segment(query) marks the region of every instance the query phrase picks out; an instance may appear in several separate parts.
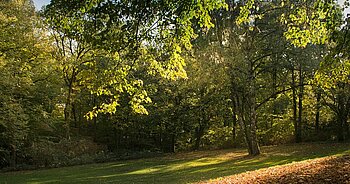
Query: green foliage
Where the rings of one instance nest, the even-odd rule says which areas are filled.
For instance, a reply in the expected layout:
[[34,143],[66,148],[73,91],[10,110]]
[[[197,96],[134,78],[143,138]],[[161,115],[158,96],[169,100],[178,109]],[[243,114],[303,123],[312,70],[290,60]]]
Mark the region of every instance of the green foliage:
[[[164,78],[174,80],[178,78],[185,78],[186,74],[184,70],[185,63],[182,54],[183,48],[187,49],[191,48],[191,41],[194,37],[191,20],[196,18],[202,27],[209,28],[213,26],[210,20],[209,11],[225,6],[223,1],[171,1],[163,2],[153,1],[147,2],[123,1],[103,3],[102,1],[87,1],[85,2],[71,1],[69,7],[65,2],[57,1],[52,1],[52,3],[45,8],[44,15],[49,25],[54,32],[65,37],[78,45],[83,44],[88,46],[88,48],[102,50],[106,60],[114,60],[115,65],[102,69],[105,75],[93,82],[94,87],[90,87],[91,93],[101,96],[101,95],[108,96],[109,99],[100,104],[88,113],[87,117],[91,119],[101,113],[107,113],[114,114],[119,104],[119,98],[124,92],[130,96],[130,106],[136,113],[147,114],[147,111],[143,105],[152,101],[147,96],[147,92],[143,87],[143,82],[135,73],[146,68],[149,74],[159,73]],[[87,60],[94,66],[98,60],[98,52],[93,54],[92,60]],[[81,62],[78,56],[74,60]],[[164,18],[164,15],[172,15]],[[58,12],[61,16],[56,16]],[[64,52],[63,48],[60,52]]]
[[217,149],[227,148],[232,147],[233,142],[232,137],[233,137],[232,132],[232,127],[214,126],[213,126],[209,128],[209,129],[205,134],[203,137],[203,145],[205,145],[205,147]]
[[0,108],[1,115],[0,122],[1,139],[0,144],[1,150],[7,153],[6,159],[6,163],[1,163],[1,167],[8,166],[10,163],[12,167],[16,164],[17,157],[25,157],[25,153],[24,149],[41,134],[47,122],[48,124],[54,117],[50,116],[54,106],[51,102],[57,97],[59,89],[59,82],[54,78],[56,77],[55,66],[51,59],[50,54],[51,48],[45,35],[44,29],[40,29],[40,22],[34,11],[34,7],[31,1],[23,0],[17,1],[0,1],[0,17],[1,15],[0,26],[2,30],[0,36],[0,79],[0,97],[1,101]]
[[[104,149],[131,156],[135,153],[172,152],[194,149],[208,149],[247,145],[252,156],[259,154],[259,143],[266,145],[291,142],[293,136],[300,132],[308,140],[328,140],[336,137],[345,138],[350,135],[348,119],[350,113],[349,80],[349,63],[348,24],[342,25],[339,5],[332,1],[311,0],[282,1],[242,0],[201,0],[135,1],[131,0],[115,1],[91,0],[80,1],[76,0],[68,1],[54,0],[37,15],[30,0],[0,1],[0,4],[0,92],[0,166],[14,166],[16,159],[20,164],[31,162],[41,166],[57,166],[107,160],[113,156],[93,150],[96,145],[90,141],[77,141],[76,137],[89,136]],[[141,169],[140,174],[149,172]]]
[[341,11],[339,6],[336,2],[332,1],[326,1],[326,2],[318,0],[312,1],[307,1],[305,0],[295,5],[293,4],[286,6],[291,9],[291,13],[282,14],[280,21],[287,25],[287,30],[284,34],[287,39],[293,44],[300,47],[305,47],[308,43],[315,44],[323,44],[330,39],[331,35],[335,28],[340,26],[341,22]]
[[[298,47],[305,47],[309,44],[323,44],[331,38],[331,35],[335,29],[341,25],[341,10],[339,5],[334,1],[310,0],[301,0],[297,1],[283,0],[275,3],[271,10],[280,9],[283,11],[279,16],[280,22],[286,27],[284,33],[285,38],[291,42],[294,45]],[[239,25],[242,24],[247,24],[254,25],[257,21],[257,19],[262,19],[269,11],[262,10],[261,7],[268,3],[260,0],[249,0],[245,1],[240,9],[240,14],[235,22]]]

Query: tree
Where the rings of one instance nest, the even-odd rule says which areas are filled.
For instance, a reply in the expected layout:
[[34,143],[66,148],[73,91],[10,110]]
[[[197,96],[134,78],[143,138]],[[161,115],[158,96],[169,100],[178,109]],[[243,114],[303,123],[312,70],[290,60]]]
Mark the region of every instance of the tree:
[[[50,84],[50,80],[55,74],[49,54],[50,49],[47,38],[42,31],[39,20],[35,13],[32,1],[24,0],[18,1],[0,1],[0,26],[2,31],[0,35],[0,79],[1,77],[0,86],[1,91],[0,96],[1,100],[0,107],[1,116],[0,121],[0,133],[1,139],[0,144],[1,154],[5,161],[1,160],[1,167],[9,164],[14,168],[17,159],[24,155],[24,148],[29,145],[34,140],[33,136],[40,136],[40,127],[46,126],[46,121],[55,105],[49,102],[57,96],[57,91],[50,94],[49,90],[40,92],[43,88],[55,86],[56,83]],[[46,94],[52,96],[46,96],[51,99],[45,99]],[[58,89],[54,87],[51,89]]]
[[349,30],[349,26],[347,23],[343,28],[343,29],[335,33],[333,39],[333,44],[330,51],[323,62],[320,69],[316,75],[315,78],[316,83],[321,87],[323,96],[323,101],[336,115],[335,119],[337,130],[337,138],[340,142],[344,141],[345,137],[345,132],[349,137],[349,124],[347,121],[349,117],[350,109],[349,87],[349,83],[348,79],[350,75],[349,72],[350,71],[349,64],[348,46],[349,36],[348,32]]
[[[123,93],[128,93],[131,97],[130,104],[135,111],[139,113],[148,113],[142,104],[150,102],[141,80],[134,76],[134,72],[140,70],[140,68],[148,68],[149,73],[153,74],[158,73],[163,77],[169,79],[176,79],[180,77],[186,77],[183,67],[185,62],[181,56],[182,48],[191,48],[190,41],[194,36],[191,26],[191,20],[196,18],[202,26],[209,28],[212,26],[208,12],[213,9],[224,6],[223,1],[205,1],[201,2],[189,1],[171,1],[167,2],[149,1],[119,1],[115,2],[109,1],[87,1],[83,2],[79,1],[70,1],[68,7],[66,2],[58,1],[53,1],[46,8],[45,13],[48,20],[59,35],[66,37],[72,45],[76,45],[78,49],[73,50],[79,53],[85,53],[78,50],[80,45],[87,45],[93,49],[101,50],[103,55],[108,57],[115,62],[115,66],[105,69],[102,83],[94,83],[88,86],[94,94],[98,96],[103,95],[109,96],[110,99],[98,105],[89,113],[88,117],[92,118],[101,113],[115,113],[118,104],[119,96]],[[91,63],[99,62],[95,59],[92,59]]]

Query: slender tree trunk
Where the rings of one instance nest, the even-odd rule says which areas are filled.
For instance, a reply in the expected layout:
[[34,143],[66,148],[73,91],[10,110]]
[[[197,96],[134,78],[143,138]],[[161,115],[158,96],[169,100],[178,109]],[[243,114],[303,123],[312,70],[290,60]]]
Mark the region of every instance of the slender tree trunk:
[[[278,57],[276,53],[275,59],[276,57],[276,61],[273,62],[272,84],[272,94],[274,94],[272,98],[275,100],[277,97],[276,90],[277,92],[277,67]],[[273,107],[273,115],[276,115],[277,114],[277,110],[275,104]],[[270,128],[274,127],[273,126],[273,121],[274,123],[273,118],[270,123]],[[268,128],[268,122],[267,120],[267,125],[266,125]]]
[[297,118],[297,100],[296,93],[295,76],[294,67],[293,65],[292,72],[292,95],[293,111],[293,118],[294,130],[295,140],[297,140],[298,125]]
[[237,119],[237,114],[236,110],[237,112],[237,106],[236,108],[235,103],[233,103],[234,105],[233,104],[234,108],[233,109],[232,120],[233,124],[232,122],[232,136],[234,145],[236,145],[236,135]]
[[175,134],[172,134],[171,139],[171,144],[170,151],[173,153],[175,153],[175,145],[176,139]]
[[260,148],[258,143],[257,134],[256,135],[257,129],[256,130],[257,124],[257,117],[256,108],[255,97],[252,99],[253,101],[252,105],[251,103],[250,118],[250,137],[251,145],[250,143],[251,148],[251,152],[250,155],[259,155],[260,153]]
[[299,92],[298,96],[299,100],[298,101],[298,120],[297,127],[296,138],[296,142],[299,143],[302,141],[302,120],[303,102],[303,81],[302,68],[300,65],[299,72]]
[[10,162],[10,166],[11,168],[15,168],[16,166],[16,160],[17,156],[16,151],[16,146],[11,144],[10,147],[10,155],[11,157]]
[[315,125],[316,134],[318,135],[320,127],[320,117],[321,101],[320,103],[321,97],[321,93],[319,89],[317,89],[316,94],[316,110]]
[[[94,117],[93,120],[93,130],[94,128],[93,133],[94,139],[96,142],[97,138],[97,117]],[[97,98],[96,100],[97,96],[95,95],[93,95],[92,99],[93,97],[93,106],[95,107],[97,104]]]
[[238,109],[237,104],[237,100],[239,100],[235,98],[235,93],[233,89],[234,84],[231,82],[232,86],[231,84],[231,92],[232,108],[233,106],[232,111],[232,138],[234,146],[236,145],[236,135],[237,119],[237,111]]

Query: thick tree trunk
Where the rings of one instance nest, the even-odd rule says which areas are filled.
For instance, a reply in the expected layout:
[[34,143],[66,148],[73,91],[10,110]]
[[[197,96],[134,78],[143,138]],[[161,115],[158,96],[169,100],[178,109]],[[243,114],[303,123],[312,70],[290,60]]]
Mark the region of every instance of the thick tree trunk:
[[251,63],[250,66],[251,70],[248,82],[249,87],[248,94],[248,98],[247,100],[249,112],[249,118],[246,119],[249,120],[248,125],[249,129],[248,134],[250,142],[248,145],[250,147],[249,150],[249,154],[254,156],[260,154],[260,150],[258,142],[257,133],[256,135],[257,130],[257,126],[256,97],[256,91],[255,76],[253,68],[253,63]]
[[238,94],[237,96],[236,94],[236,99],[235,101],[237,109],[238,121],[240,126],[243,131],[249,154],[253,153],[252,152],[251,147],[252,149],[251,140],[249,134],[249,132],[247,124],[245,121],[244,117],[245,115],[243,101],[243,99],[240,99]]
[[338,109],[337,116],[338,116],[337,121],[337,134],[338,132],[337,138],[339,142],[343,142],[345,140],[344,135],[344,131],[345,123],[347,123],[347,115],[345,107],[345,103],[344,98],[345,94],[342,92],[340,92],[337,96],[338,105]]
[[193,149],[196,150],[198,150],[200,147],[201,139],[204,133],[204,129],[200,124],[199,127],[198,126],[195,130],[195,144]]
[[64,107],[65,122],[64,127],[66,130],[65,135],[66,139],[70,139],[70,124],[72,108],[71,95],[72,97],[73,88],[72,84],[69,84],[68,87],[68,92],[66,100],[65,109]]
[[344,126],[346,122],[346,119],[345,121],[343,115],[339,115],[337,122],[338,121],[337,131],[338,135],[337,136],[338,142],[343,142],[345,140],[344,135]]
[[345,126],[345,131],[346,137],[344,138],[349,139],[350,139],[350,132],[349,127],[350,129],[349,124],[347,121],[343,122],[345,123],[344,128]]
[[[232,88],[231,95],[234,95],[235,99],[233,103],[234,103],[235,113],[236,111],[235,117],[237,114],[239,124],[244,133],[245,138],[249,154],[255,156],[260,154],[260,150],[258,142],[257,133],[256,135],[257,127],[257,114],[256,109],[257,111],[256,102],[256,87],[255,80],[254,62],[249,62],[250,71],[246,86],[247,88],[239,91],[235,91],[234,87],[234,83],[231,87]],[[235,78],[230,79],[233,81]]]
[[72,103],[72,111],[74,124],[74,128],[78,128],[78,127],[77,114],[76,116],[77,112],[77,111],[75,103]]
[[249,116],[245,118],[244,119],[245,115],[244,108],[240,108],[242,109],[238,111],[238,121],[240,126],[244,133],[245,138],[247,145],[249,155],[258,155],[260,154],[260,150],[257,138],[256,131],[256,113],[255,104],[251,109],[249,113],[247,115]]

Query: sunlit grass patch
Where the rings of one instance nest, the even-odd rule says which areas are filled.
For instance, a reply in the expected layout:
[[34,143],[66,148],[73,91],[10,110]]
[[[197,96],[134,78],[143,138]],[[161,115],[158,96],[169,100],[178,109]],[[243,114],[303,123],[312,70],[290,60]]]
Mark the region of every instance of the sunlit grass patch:
[[28,183],[32,184],[53,183],[188,183],[208,180],[254,170],[315,158],[333,155],[350,154],[350,143],[339,144],[321,143],[314,144],[304,144],[277,146],[262,147],[262,154],[256,157],[248,156],[245,149],[234,149],[207,151],[201,151],[185,153],[180,153],[157,158],[122,161],[109,163],[87,165],[43,170],[14,172],[0,174],[0,184],[5,183]]

